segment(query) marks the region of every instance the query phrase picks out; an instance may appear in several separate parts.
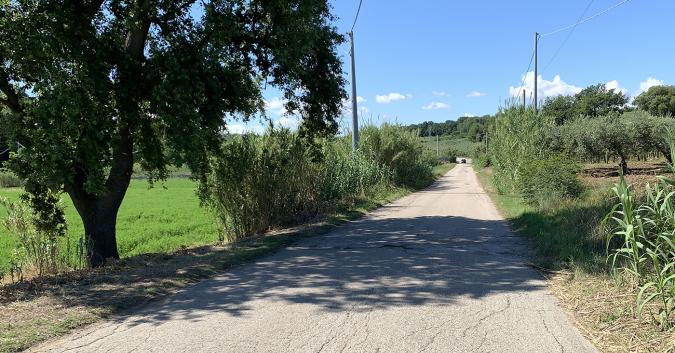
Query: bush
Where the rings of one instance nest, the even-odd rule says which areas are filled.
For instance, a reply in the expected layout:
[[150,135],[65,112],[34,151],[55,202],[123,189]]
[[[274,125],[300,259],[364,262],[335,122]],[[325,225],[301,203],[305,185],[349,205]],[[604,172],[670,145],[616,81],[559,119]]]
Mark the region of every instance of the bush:
[[539,159],[545,159],[551,152],[550,146],[553,138],[552,133],[554,124],[552,119],[540,116],[531,109],[524,110],[519,107],[512,107],[500,111],[496,116],[494,129],[490,134],[491,138],[489,145],[490,162],[494,168],[495,186],[498,192],[503,194],[518,191],[519,187],[519,174],[525,165]]
[[[49,231],[40,226],[40,221],[36,214],[25,204],[11,202],[5,198],[0,198],[0,203],[7,211],[7,216],[1,221],[6,230],[16,237],[19,242],[14,254],[10,268],[12,279],[16,276],[22,280],[24,272],[32,272],[38,275],[57,273],[61,267],[65,267],[65,260],[60,253],[59,239],[64,235],[62,228]],[[60,210],[63,206],[57,205]]]
[[17,176],[11,172],[3,169],[0,169],[0,188],[16,187],[20,187],[24,185],[24,182]]
[[575,163],[570,161],[568,157],[564,155],[557,155],[552,157],[541,159],[536,159],[526,163],[521,164],[519,172],[519,190],[526,203],[540,209],[546,208],[563,199],[575,198],[579,196],[583,190],[583,188],[577,176],[580,166]]
[[360,197],[367,197],[382,189],[400,186],[421,187],[429,185],[433,179],[432,168],[435,159],[425,152],[419,137],[396,125],[385,125],[381,127],[368,126],[363,131],[361,148],[355,153],[351,153],[350,137],[331,138],[318,141],[311,147],[295,133],[288,130],[271,130],[260,136],[253,135],[233,136],[225,143],[219,155],[213,157],[210,162],[211,170],[206,179],[200,183],[200,195],[202,202],[212,210],[223,226],[223,240],[232,241],[266,231],[272,227],[293,225],[331,210],[337,206],[351,203]]
[[449,148],[446,153],[447,159],[449,162],[453,163],[457,162],[457,160],[460,156],[460,155],[459,151],[453,148]]
[[363,128],[360,148],[364,154],[373,159],[375,163],[386,166],[393,173],[394,183],[401,186],[419,188],[429,185],[433,180],[433,173],[432,169],[435,157],[432,153],[425,149],[421,139],[412,131],[406,131],[401,125],[384,124],[380,127],[370,126]]

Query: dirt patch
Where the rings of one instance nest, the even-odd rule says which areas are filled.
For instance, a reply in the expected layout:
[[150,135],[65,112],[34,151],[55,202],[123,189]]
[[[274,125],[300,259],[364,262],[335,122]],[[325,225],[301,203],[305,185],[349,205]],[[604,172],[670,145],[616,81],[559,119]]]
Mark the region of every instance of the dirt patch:
[[[630,175],[645,175],[654,176],[671,173],[671,171],[667,163],[660,161],[640,161],[629,163]],[[580,175],[598,178],[619,177],[619,169],[618,164],[588,164],[581,170]]]

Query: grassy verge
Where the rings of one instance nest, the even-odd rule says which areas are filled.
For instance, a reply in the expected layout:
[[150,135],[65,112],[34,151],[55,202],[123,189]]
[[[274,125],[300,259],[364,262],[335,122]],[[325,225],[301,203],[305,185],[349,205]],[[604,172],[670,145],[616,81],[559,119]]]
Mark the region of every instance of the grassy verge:
[[[219,273],[232,267],[278,250],[301,238],[327,233],[345,221],[355,219],[376,208],[408,194],[414,190],[395,188],[382,190],[369,198],[358,200],[352,207],[344,208],[313,223],[292,228],[275,231],[241,242],[224,246],[206,246],[187,248],[171,253],[159,253],[131,256],[103,268],[85,271],[76,271],[53,277],[47,277],[0,287],[0,353],[20,351],[47,339],[64,335],[74,329],[126,311],[155,299],[172,293],[179,289]],[[455,164],[445,164],[434,167],[434,173],[437,177],[444,174],[452,168]]]
[[[611,207],[609,189],[616,177],[597,178],[581,177],[587,190],[579,200],[561,202],[556,207],[543,211],[538,211],[524,204],[519,195],[501,195],[495,192],[492,179],[492,171],[488,168],[476,171],[480,181],[502,214],[509,222],[514,230],[527,237],[535,251],[535,264],[548,279],[552,290],[562,306],[584,334],[601,352],[675,352],[675,331],[662,331],[647,320],[637,320],[634,310],[635,288],[630,284],[610,275],[606,266],[603,236],[597,226]],[[629,182],[639,186],[654,178],[637,175],[628,177]]]
[[[212,216],[199,205],[199,200],[195,193],[195,182],[184,178],[171,178],[162,183],[158,183],[150,189],[146,180],[132,180],[118,215],[117,231],[120,256],[125,258],[146,253],[170,253],[186,247],[214,244],[218,239],[219,229]],[[66,255],[75,263],[76,245],[84,232],[82,223],[69,197],[65,196],[63,200],[66,218],[69,227],[65,241],[71,245],[61,247],[73,253]],[[0,226],[0,274],[8,265],[16,244],[16,239]],[[0,196],[16,201],[23,190],[19,188],[0,188]],[[5,217],[5,211],[0,205],[0,218]]]

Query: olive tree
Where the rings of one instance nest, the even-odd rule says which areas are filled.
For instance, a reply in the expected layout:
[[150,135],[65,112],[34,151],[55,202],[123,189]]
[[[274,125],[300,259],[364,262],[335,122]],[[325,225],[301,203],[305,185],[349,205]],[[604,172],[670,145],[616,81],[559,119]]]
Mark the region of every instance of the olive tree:
[[116,216],[130,182],[135,162],[139,164],[155,179],[166,178],[168,165],[188,165],[196,180],[204,180],[208,167],[208,155],[220,148],[227,122],[236,119],[247,120],[262,111],[264,104],[261,91],[267,84],[281,91],[288,111],[302,117],[300,134],[308,138],[335,133],[344,93],[342,67],[335,50],[344,37],[337,33],[328,0],[0,0],[0,106],[4,106],[0,115],[4,137],[13,145],[18,141],[23,147],[9,161],[10,168],[27,181],[26,190],[36,205],[54,200],[48,193],[65,191],[71,198],[84,224],[85,234],[91,242],[90,262],[94,267],[103,264],[107,259],[119,257],[116,244]]

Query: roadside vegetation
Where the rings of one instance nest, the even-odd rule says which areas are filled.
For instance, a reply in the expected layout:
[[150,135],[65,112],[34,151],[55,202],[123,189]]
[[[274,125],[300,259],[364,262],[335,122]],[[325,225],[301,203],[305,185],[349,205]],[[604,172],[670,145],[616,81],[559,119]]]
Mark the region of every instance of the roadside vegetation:
[[[221,152],[210,157],[211,171],[206,182],[198,183],[190,179],[177,177],[149,184],[142,169],[137,173],[141,178],[132,180],[128,193],[118,215],[118,247],[122,259],[98,270],[88,269],[85,242],[82,238],[84,228],[78,215],[66,196],[56,203],[65,216],[63,235],[41,231],[36,213],[22,200],[23,188],[0,188],[0,218],[4,219],[0,233],[0,266],[6,284],[0,287],[0,325],[7,325],[0,333],[0,352],[13,352],[50,337],[63,334],[74,328],[129,308],[129,303],[140,303],[170,292],[236,264],[287,245],[299,237],[323,233],[345,219],[354,218],[382,204],[429,185],[452,167],[425,149],[422,138],[398,125],[385,124],[362,128],[360,149],[354,154],[351,150],[351,136],[338,136],[321,139],[310,145],[295,131],[274,128],[261,135],[230,135],[222,146]],[[32,319],[37,312],[45,318],[38,323]]]
[[[535,254],[533,266],[547,276],[562,305],[569,310],[586,336],[602,350],[609,352],[669,352],[675,347],[675,247],[673,170],[669,166],[675,121],[669,116],[653,115],[642,107],[651,105],[649,98],[639,97],[637,110],[626,105],[629,98],[596,84],[572,97],[559,97],[545,101],[541,112],[515,107],[502,109],[488,128],[490,139],[488,153],[475,155],[480,179],[514,229],[530,237]],[[653,96],[656,89],[650,89],[644,96]],[[670,90],[657,89],[667,95]]]

